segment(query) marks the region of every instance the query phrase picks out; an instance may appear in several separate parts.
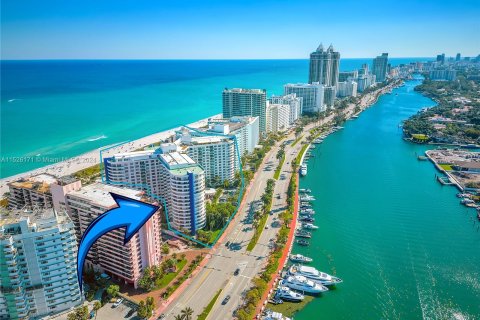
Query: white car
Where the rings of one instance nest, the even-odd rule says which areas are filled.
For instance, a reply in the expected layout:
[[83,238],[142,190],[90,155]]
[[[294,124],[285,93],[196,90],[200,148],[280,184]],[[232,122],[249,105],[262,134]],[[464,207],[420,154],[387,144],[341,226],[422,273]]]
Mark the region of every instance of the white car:
[[123,298],[119,298],[119,300],[118,298],[114,304],[113,303],[113,308],[116,308],[121,305],[124,300]]

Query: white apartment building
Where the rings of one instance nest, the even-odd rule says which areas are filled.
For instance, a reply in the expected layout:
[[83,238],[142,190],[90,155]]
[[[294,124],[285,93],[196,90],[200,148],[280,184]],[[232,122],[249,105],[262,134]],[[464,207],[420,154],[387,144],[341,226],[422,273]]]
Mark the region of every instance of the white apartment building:
[[272,96],[270,99],[270,103],[275,104],[285,104],[290,106],[289,115],[289,124],[292,124],[300,117],[302,113],[303,98],[299,97],[297,97],[295,93],[290,94],[281,96]]
[[273,104],[267,103],[267,132],[279,132],[287,130],[290,126],[289,122],[290,106],[285,104]]
[[[205,185],[205,171],[187,155],[176,152],[163,153],[162,149],[173,150],[173,146],[162,146],[158,149],[117,154],[110,158],[104,159],[106,178],[107,182],[113,184],[150,192],[165,199],[170,221],[176,229],[182,228],[193,232],[204,227],[206,218],[204,193]],[[175,199],[174,195],[178,192],[182,192],[181,197]]]
[[260,136],[259,121],[259,117],[234,117],[227,119],[214,119],[209,122],[209,127],[205,132],[210,132],[223,134],[233,136],[235,135],[238,146],[239,152],[241,156],[253,152],[255,148],[259,143]]
[[187,155],[176,152],[160,154],[160,159],[163,164],[160,174],[161,189],[161,196],[164,197],[167,203],[169,220],[174,228],[178,230],[183,230],[194,235],[196,231],[205,227],[206,223],[205,190],[205,175],[204,170]]
[[196,133],[186,129],[181,132],[181,136],[179,140],[179,147],[181,152],[185,153],[203,168],[205,172],[205,180],[207,185],[212,186],[216,186],[226,181],[234,181],[236,168],[235,166],[236,158],[235,143],[232,137],[215,135],[203,136],[195,136]]
[[340,97],[349,97],[351,96],[356,97],[357,95],[357,82],[353,81],[345,81],[343,82],[339,82],[338,85],[337,96]]
[[298,97],[302,98],[302,113],[310,113],[321,112],[326,110],[324,103],[324,86],[317,82],[309,84],[300,83],[294,84],[288,84],[284,85],[284,95],[294,94]]
[[[149,219],[131,239],[128,243],[124,245],[124,228],[114,230],[102,236],[92,247],[87,256],[86,265],[105,273],[127,284],[131,284],[136,287],[145,267],[159,264],[161,260],[161,213],[158,211]],[[109,193],[121,195],[135,200],[144,201],[143,192],[136,190],[98,183],[83,186],[81,190],[69,192],[66,196],[66,205],[68,212],[77,227],[77,236],[81,237],[92,221],[105,212],[118,206]]]
[[0,211],[0,319],[32,319],[46,317],[72,308],[82,303],[82,298],[78,284],[76,268],[77,244],[73,223],[64,212],[56,212],[51,208],[33,211],[15,210],[7,214]]

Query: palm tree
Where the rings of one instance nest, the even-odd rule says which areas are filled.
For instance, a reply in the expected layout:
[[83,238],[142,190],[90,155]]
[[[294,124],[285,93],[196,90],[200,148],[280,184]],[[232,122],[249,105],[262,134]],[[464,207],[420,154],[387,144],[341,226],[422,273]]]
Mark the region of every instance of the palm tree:
[[182,317],[186,320],[192,320],[192,316],[194,311],[193,310],[192,308],[188,307],[187,307],[181,311]]
[[184,318],[184,317],[180,315],[177,315],[173,318],[176,320],[183,320]]

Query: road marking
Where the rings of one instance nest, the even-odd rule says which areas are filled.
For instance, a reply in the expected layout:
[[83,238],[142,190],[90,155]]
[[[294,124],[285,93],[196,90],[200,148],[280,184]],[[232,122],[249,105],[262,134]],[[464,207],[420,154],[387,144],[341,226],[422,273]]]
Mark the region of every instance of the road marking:
[[207,269],[205,272],[205,273],[195,287],[192,293],[189,298],[186,299],[185,304],[188,305],[188,303],[193,297],[193,296],[206,279],[210,274],[212,271],[212,269]]

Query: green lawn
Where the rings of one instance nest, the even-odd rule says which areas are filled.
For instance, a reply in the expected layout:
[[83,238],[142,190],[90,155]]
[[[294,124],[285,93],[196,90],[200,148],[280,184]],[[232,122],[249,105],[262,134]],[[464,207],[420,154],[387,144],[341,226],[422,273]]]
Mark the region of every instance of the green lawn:
[[439,164],[439,166],[443,169],[447,171],[452,171],[453,169],[451,164]]
[[256,230],[254,235],[250,241],[247,247],[247,251],[252,251],[257,243],[263,230],[265,227],[268,217],[268,213],[265,213],[261,218],[258,226]]
[[429,139],[428,135],[422,134],[412,134],[413,139],[421,141],[425,141]]
[[302,309],[310,302],[314,299],[314,297],[305,295],[305,296],[304,300],[298,303],[290,302],[283,302],[285,303],[275,305],[270,303],[267,304],[266,309],[270,309],[276,312],[280,312],[281,313],[285,316],[287,317],[291,317],[298,311]]
[[300,165],[300,164],[302,157],[306,150],[308,146],[308,144],[305,144],[302,148],[298,155],[297,154],[296,162],[297,166]]
[[221,231],[221,229],[217,229],[219,230],[215,230],[211,232],[209,242],[207,243],[212,244],[217,237]]
[[209,304],[208,304],[200,315],[198,315],[197,320],[206,320],[206,317],[207,319],[209,313],[213,307],[219,296],[222,290],[221,288],[217,293],[212,299]]
[[280,175],[281,169],[285,161],[285,155],[283,155],[282,159],[281,159],[277,168],[275,171],[274,175],[274,179],[277,180],[278,180]]
[[172,273],[165,274],[161,279],[158,286],[154,289],[161,289],[167,286],[182,270],[186,264],[187,263],[187,259],[184,259],[179,262],[178,262],[176,266],[177,266],[176,272]]
[[300,135],[292,144],[291,146],[293,147],[302,139],[303,135]]

